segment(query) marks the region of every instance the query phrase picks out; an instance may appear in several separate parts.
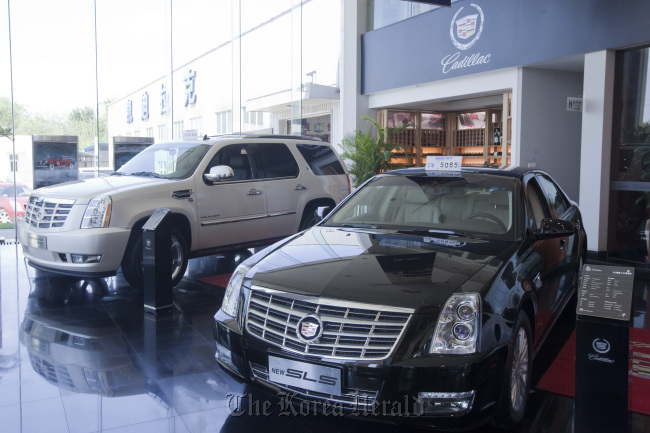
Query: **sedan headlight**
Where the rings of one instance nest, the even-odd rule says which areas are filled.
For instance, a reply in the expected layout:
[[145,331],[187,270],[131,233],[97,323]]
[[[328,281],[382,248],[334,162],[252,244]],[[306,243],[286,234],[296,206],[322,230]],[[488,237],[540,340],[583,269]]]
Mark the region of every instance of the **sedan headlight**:
[[88,205],[84,214],[81,225],[81,228],[99,228],[108,227],[110,221],[112,206],[112,201],[109,195],[102,197],[97,197],[91,200]]
[[230,279],[226,289],[222,303],[221,309],[227,314],[234,317],[236,316],[244,277],[250,268],[250,267],[243,264],[240,264],[233,273]]
[[480,308],[480,296],[476,293],[453,294],[445,304],[439,317],[435,331],[432,338],[431,347],[429,353],[434,354],[470,354],[476,352],[479,332]]

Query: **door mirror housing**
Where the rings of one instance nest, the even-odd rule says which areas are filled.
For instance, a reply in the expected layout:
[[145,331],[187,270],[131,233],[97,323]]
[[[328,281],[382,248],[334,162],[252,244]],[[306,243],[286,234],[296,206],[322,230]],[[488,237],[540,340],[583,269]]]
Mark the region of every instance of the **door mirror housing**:
[[230,180],[234,178],[234,172],[232,168],[228,166],[222,165],[211,167],[209,172],[204,174],[204,179],[209,182],[215,182],[227,180]]

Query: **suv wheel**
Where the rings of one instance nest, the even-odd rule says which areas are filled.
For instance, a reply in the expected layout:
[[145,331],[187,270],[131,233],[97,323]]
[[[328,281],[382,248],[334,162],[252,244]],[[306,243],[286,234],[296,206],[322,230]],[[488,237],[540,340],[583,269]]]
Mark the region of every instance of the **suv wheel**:
[[[121,264],[123,276],[131,286],[138,289],[142,289],[144,285],[143,252],[143,236],[141,232],[130,239],[123,259]],[[178,284],[184,275],[188,265],[188,249],[187,244],[182,234],[176,228],[171,228],[172,282],[172,287]]]
[[299,232],[305,230],[317,224],[320,220],[316,213],[316,207],[311,206],[306,208],[301,220],[299,228]]

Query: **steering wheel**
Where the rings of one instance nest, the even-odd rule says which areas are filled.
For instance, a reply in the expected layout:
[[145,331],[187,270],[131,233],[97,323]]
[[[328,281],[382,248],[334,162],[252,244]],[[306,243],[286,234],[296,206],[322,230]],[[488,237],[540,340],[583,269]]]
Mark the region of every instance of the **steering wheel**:
[[505,225],[499,218],[494,215],[488,213],[484,213],[480,212],[482,213],[475,213],[468,215],[465,219],[481,218],[481,217],[489,220],[495,223],[505,232],[507,231],[507,227]]

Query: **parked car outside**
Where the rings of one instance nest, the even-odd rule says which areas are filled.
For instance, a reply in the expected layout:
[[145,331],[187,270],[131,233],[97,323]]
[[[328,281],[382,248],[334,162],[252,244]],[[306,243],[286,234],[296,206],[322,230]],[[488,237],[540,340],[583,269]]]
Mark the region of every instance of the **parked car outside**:
[[30,188],[23,184],[18,183],[14,187],[14,183],[2,183],[0,186],[0,223],[14,223],[18,219],[23,219],[25,212],[25,206],[32,191]]
[[350,186],[346,168],[328,143],[295,136],[226,136],[159,143],[148,147],[110,176],[77,181],[36,189],[29,199],[24,223],[18,225],[19,240],[29,264],[40,269],[84,277],[114,276],[120,267],[125,278],[134,287],[143,287],[142,249],[143,226],[156,209],[170,209],[172,216],[172,284],[178,283],[185,273],[189,258],[214,254],[223,251],[266,245],[313,225],[315,209],[320,206],[333,206],[349,194]]
[[502,426],[511,427],[521,422],[526,409],[533,360],[565,306],[574,300],[588,246],[579,208],[544,171],[515,168],[511,170],[469,169],[449,173],[417,169],[396,170],[372,177],[315,226],[258,252],[240,265],[232,275],[220,310],[215,314],[216,357],[220,366],[235,375],[301,405],[322,412],[386,416],[394,422],[410,422],[441,429],[461,429],[492,419]]
[[45,165],[51,170],[58,167],[64,167],[72,169],[74,168],[74,159],[65,156],[63,157],[48,158]]

